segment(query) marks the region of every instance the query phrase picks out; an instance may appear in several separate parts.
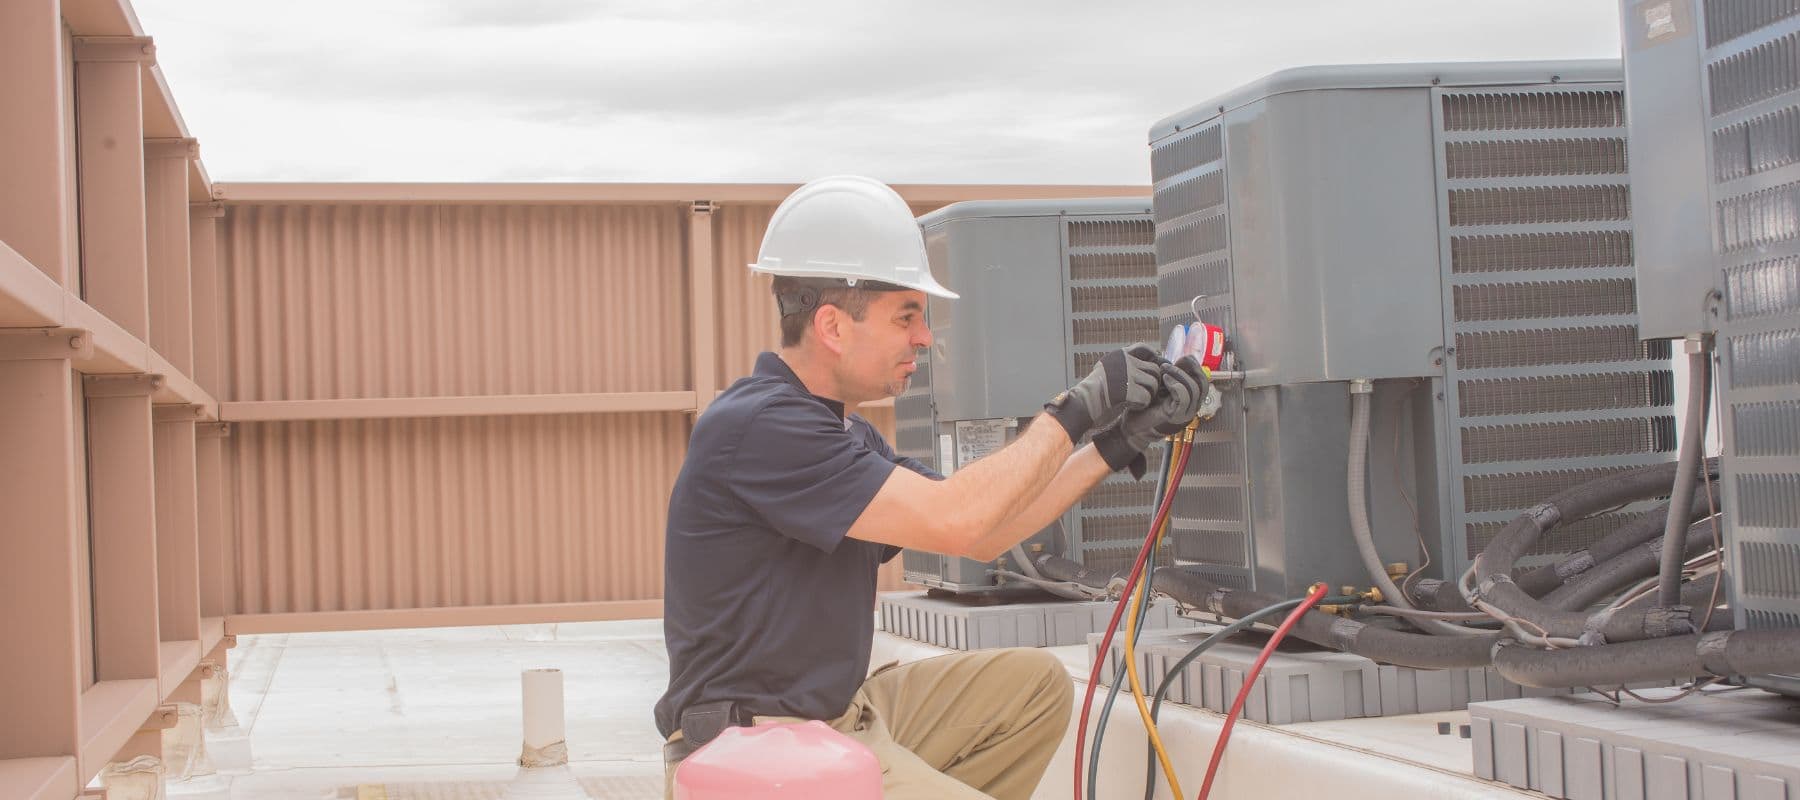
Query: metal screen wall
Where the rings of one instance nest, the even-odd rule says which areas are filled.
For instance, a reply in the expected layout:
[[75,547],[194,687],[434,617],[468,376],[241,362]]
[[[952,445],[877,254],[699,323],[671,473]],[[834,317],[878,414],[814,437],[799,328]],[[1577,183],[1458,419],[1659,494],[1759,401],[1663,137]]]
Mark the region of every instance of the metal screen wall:
[[[1668,342],[1640,342],[1632,255],[1623,89],[1587,83],[1578,87],[1434,90],[1433,110],[1437,152],[1447,352],[1445,390],[1451,530],[1446,538],[1446,575],[1457,575],[1512,517],[1564,486],[1607,473],[1670,459],[1676,445]],[[1642,512],[1636,506],[1575,524],[1540,543],[1534,556],[1580,549]]]
[[[1165,341],[1175,324],[1193,321],[1192,299],[1202,297],[1196,308],[1206,322],[1222,326],[1231,338],[1238,334],[1233,320],[1232,269],[1223,130],[1214,122],[1160,142],[1152,149],[1159,341]],[[1243,391],[1224,391],[1224,404],[1216,417],[1198,431],[1182,484],[1171,510],[1170,533],[1175,563],[1185,564],[1226,585],[1249,589],[1251,570],[1245,470]]]
[[1706,111],[1710,146],[1715,235],[1724,300],[1718,327],[1719,414],[1725,449],[1723,488],[1732,600],[1740,628],[1800,627],[1800,203],[1800,59],[1800,6],[1790,3],[1709,2],[1704,3]]

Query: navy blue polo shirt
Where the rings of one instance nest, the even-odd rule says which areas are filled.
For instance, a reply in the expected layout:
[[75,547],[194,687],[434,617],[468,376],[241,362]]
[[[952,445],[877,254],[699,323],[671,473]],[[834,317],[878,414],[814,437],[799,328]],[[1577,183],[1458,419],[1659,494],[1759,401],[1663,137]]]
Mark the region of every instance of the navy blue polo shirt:
[[830,719],[842,714],[864,679],[870,658],[878,567],[900,549],[845,536],[897,465],[938,480],[943,477],[917,461],[896,455],[873,426],[857,415],[845,417],[842,403],[814,396],[775,353],[760,354],[753,374],[732,384],[697,421],[670,502],[666,532],[664,624],[670,671],[669,687],[654,709],[658,728],[665,737],[678,729],[681,709],[719,700],[737,700],[756,715]]

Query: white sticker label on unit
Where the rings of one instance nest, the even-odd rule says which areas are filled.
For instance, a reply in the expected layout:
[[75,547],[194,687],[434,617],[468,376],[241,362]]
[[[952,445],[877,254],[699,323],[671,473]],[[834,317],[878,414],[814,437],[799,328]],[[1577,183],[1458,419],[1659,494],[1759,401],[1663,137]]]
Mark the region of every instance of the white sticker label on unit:
[[954,461],[955,449],[953,436],[949,434],[941,434],[938,438],[938,471],[947,477],[955,471],[956,465]]
[[1000,449],[1005,443],[1006,419],[1001,419],[956,421],[955,426],[957,445],[957,464],[959,468]]
[[1644,7],[1643,14],[1646,27],[1646,38],[1653,41],[1679,32],[1676,21],[1672,2],[1666,2]]

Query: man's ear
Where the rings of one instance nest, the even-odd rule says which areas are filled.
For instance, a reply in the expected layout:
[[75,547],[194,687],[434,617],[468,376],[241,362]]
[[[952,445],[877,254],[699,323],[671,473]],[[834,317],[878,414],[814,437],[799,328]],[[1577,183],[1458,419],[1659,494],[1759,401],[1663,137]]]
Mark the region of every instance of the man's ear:
[[822,305],[817,309],[813,318],[813,331],[820,344],[829,351],[841,356],[844,349],[845,328],[851,321],[849,315],[836,305]]

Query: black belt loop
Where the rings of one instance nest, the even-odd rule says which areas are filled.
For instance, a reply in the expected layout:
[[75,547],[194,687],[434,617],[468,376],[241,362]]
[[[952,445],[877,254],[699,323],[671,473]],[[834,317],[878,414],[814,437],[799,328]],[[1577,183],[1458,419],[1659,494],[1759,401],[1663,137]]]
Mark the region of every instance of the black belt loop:
[[669,761],[679,761],[717,737],[728,727],[748,727],[754,725],[754,715],[736,701],[726,700],[700,704],[684,709],[680,716],[679,725],[683,739],[665,746],[665,759]]

